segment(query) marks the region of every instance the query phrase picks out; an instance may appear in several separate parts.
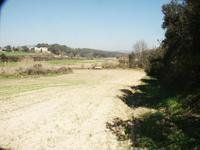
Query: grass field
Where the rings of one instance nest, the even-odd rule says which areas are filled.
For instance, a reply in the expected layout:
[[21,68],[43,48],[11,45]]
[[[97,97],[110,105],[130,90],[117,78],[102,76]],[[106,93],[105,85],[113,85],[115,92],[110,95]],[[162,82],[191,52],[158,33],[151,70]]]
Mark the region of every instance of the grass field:
[[103,62],[106,60],[102,59],[95,59],[91,60],[85,59],[64,59],[60,60],[54,60],[44,61],[48,64],[55,65],[71,65],[80,64],[95,63]]
[[[91,60],[75,59],[64,59],[58,60],[54,59],[56,60],[41,61],[35,61],[35,63],[45,63],[51,65],[72,65],[81,64],[96,63],[103,62],[104,60],[99,59],[99,60],[97,59]],[[0,62],[0,67],[3,66],[9,66],[7,67],[11,66],[15,66],[21,62],[9,62],[3,63],[5,62]]]
[[[102,63],[108,61],[117,61],[113,58],[106,59],[104,58],[89,59],[85,59],[68,58],[64,59],[55,59],[44,61],[35,61],[35,63],[45,63],[51,65],[73,65],[80,64],[78,65],[83,64],[89,64]],[[34,55],[34,53],[18,52],[13,52],[15,53],[9,52],[0,52],[0,56],[2,54],[6,54],[8,56],[27,56]],[[0,67],[3,66],[14,66],[20,63],[18,62],[0,62]]]
[[74,78],[73,75],[67,75],[67,77],[65,76],[59,75],[59,78],[57,78],[57,75],[52,75],[50,76],[38,77],[32,78],[34,77],[29,77],[20,79],[12,78],[0,78],[0,99],[3,98],[5,98],[14,95],[18,93],[21,93],[29,91],[36,90],[49,87],[63,86],[76,85],[82,84],[86,81],[76,78]]

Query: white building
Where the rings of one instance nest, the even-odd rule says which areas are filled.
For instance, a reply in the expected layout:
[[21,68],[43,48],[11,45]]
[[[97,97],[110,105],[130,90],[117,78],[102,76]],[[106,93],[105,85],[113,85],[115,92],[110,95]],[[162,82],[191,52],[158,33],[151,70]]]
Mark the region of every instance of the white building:
[[48,51],[48,48],[46,47],[41,47],[37,48],[39,47],[34,47],[34,51],[37,53],[50,53],[52,52]]

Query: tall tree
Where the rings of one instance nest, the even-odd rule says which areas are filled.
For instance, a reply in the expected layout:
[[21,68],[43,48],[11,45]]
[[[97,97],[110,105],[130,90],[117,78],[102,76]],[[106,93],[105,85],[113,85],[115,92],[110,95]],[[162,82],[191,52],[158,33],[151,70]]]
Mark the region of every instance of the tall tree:
[[[158,73],[160,79],[164,84],[172,87],[181,91],[183,89],[187,89],[187,91],[191,90],[196,87],[200,86],[200,54],[200,12],[200,1],[194,0],[173,0],[168,4],[164,5],[162,9],[164,16],[164,21],[162,26],[165,31],[165,38],[162,43],[162,48],[164,51],[162,59],[159,59],[156,64],[160,64],[157,71],[149,71]],[[151,61],[155,64],[156,61]],[[152,68],[156,67],[149,67]]]

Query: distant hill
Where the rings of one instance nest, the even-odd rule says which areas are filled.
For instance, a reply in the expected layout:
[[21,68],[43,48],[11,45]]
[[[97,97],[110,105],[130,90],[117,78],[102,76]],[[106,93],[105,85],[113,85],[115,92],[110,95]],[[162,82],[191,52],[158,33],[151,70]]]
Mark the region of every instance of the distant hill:
[[79,49],[79,55],[82,57],[119,57],[127,54],[121,52],[111,51],[99,50],[95,49],[81,48],[83,49]]
[[128,54],[126,53],[114,51],[109,51],[101,50],[86,48],[72,48],[65,45],[55,44],[39,43],[41,44],[37,44],[36,47],[48,47],[48,50],[52,52],[53,54],[62,55],[66,55],[70,57],[96,57],[94,58],[103,57],[118,57],[123,56]]
[[[127,56],[128,54],[127,52],[113,51],[100,50],[96,49],[86,48],[72,48],[65,45],[55,44],[40,43],[35,46],[23,46],[13,47],[9,45],[4,47],[1,50],[0,48],[0,52],[6,54],[6,56],[19,56],[20,54],[20,57],[25,56],[31,54],[31,55],[35,55],[36,49],[35,47],[42,48],[46,47],[52,54],[62,56],[60,57],[65,56],[72,58],[82,57],[89,58],[101,58],[116,57]],[[37,51],[37,55],[39,54]],[[41,52],[42,54],[42,51]],[[53,58],[53,55],[52,56]]]

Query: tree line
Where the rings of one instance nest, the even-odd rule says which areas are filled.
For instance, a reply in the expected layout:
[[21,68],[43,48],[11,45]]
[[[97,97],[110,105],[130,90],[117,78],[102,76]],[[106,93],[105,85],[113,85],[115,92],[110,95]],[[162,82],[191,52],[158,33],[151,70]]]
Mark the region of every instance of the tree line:
[[144,41],[139,41],[135,44],[133,53],[129,55],[129,67],[140,67],[144,68],[147,74],[152,77],[157,79],[162,86],[172,90],[178,95],[182,95],[182,103],[189,111],[200,114],[200,1],[196,0],[173,0],[169,3],[162,6],[162,11],[164,15],[164,19],[162,27],[165,31],[165,37],[160,46],[152,50],[148,50],[146,45]]
[[94,49],[86,48],[72,48],[65,45],[56,44],[52,44],[40,43],[41,44],[37,44],[36,47],[47,47],[49,51],[50,51],[54,54],[59,55],[66,55],[72,57],[84,57],[91,58],[95,57],[93,58],[104,57],[118,57],[122,55],[124,55],[124,53],[113,51],[107,51]]
[[[118,127],[124,126],[125,130],[132,141],[134,147],[153,149],[199,149],[200,145],[200,65],[200,0],[172,0],[167,4],[163,5],[162,10],[164,15],[162,27],[165,31],[165,35],[164,39],[157,48],[152,49],[148,49],[147,44],[142,40],[135,43],[133,52],[129,56],[129,67],[138,67],[143,68],[149,77],[141,80],[142,84],[137,86],[133,86],[134,92],[130,91],[124,90],[124,94],[121,98],[127,105],[134,108],[143,107],[151,108],[157,110],[154,112],[146,113],[140,118],[133,118],[133,120],[124,121],[122,120],[116,121],[115,125]],[[115,133],[121,138],[124,137],[118,132]]]
[[192,91],[196,89],[196,88],[200,86],[200,26],[200,2],[195,0],[183,0],[181,1],[173,1],[170,3],[163,6],[164,20],[162,27],[165,29],[165,38],[163,41],[161,47],[163,51],[159,52],[159,56],[151,59],[150,61],[152,66],[147,72],[151,75],[157,77],[164,85],[168,86],[172,86],[175,90],[180,91],[184,90],[187,91]]

